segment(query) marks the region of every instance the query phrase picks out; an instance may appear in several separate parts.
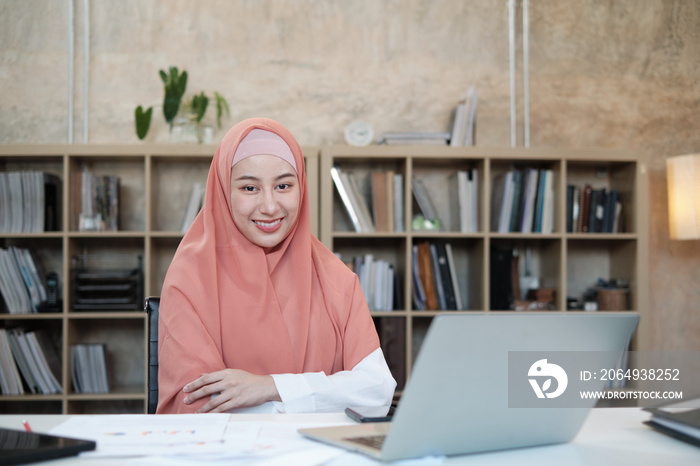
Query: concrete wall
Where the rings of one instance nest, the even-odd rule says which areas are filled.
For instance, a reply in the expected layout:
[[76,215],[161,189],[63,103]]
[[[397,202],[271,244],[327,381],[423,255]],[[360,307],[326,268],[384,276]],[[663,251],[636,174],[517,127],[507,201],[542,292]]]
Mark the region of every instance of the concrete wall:
[[[303,145],[342,143],[342,129],[357,117],[372,123],[376,132],[417,130],[446,131],[451,111],[463,91],[473,83],[479,90],[477,145],[492,147],[509,147],[509,87],[506,1],[458,0],[125,0],[94,0],[90,1],[89,143],[138,143],[133,127],[133,110],[138,104],[159,106],[163,92],[158,70],[173,65],[189,71],[188,93],[220,91],[230,103],[232,114],[215,134],[216,142],[233,123],[250,116],[270,116],[287,125]],[[700,150],[700,2],[689,0],[535,0],[530,2],[531,147],[631,149],[649,156],[652,342],[656,348],[700,348],[700,241],[672,242],[668,236],[664,158]],[[67,143],[68,36],[68,0],[0,0],[0,143]],[[83,1],[75,0],[75,93],[74,142],[83,142]],[[147,142],[168,142],[168,130],[158,106]]]

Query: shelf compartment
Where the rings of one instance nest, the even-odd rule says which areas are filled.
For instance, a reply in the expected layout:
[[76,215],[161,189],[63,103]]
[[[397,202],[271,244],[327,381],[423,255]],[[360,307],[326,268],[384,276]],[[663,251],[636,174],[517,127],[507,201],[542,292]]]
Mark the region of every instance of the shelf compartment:
[[[560,209],[564,202],[560,188],[562,165],[560,161],[546,160],[538,160],[504,159],[491,161],[490,165],[489,190],[489,228],[490,232],[546,234],[550,232],[547,227],[546,217],[537,212],[551,211],[551,233],[562,232]],[[546,172],[545,181],[545,186],[540,186],[542,172]],[[533,190],[527,191],[528,181],[532,182]],[[510,173],[519,175],[511,178],[506,175]],[[503,217],[504,223],[501,223],[501,216],[504,211]],[[506,204],[512,208],[504,210]],[[531,179],[530,172],[535,175]],[[546,203],[551,198],[551,203]],[[511,190],[506,189],[509,185]],[[548,192],[545,188],[550,187]]]
[[[582,191],[588,185],[592,190],[600,192],[604,188],[607,195],[613,190],[617,191],[618,200],[621,204],[622,227],[619,233],[634,233],[638,231],[635,207],[638,201],[637,193],[638,189],[636,172],[638,164],[632,161],[567,161],[567,167],[566,186],[574,186]],[[566,193],[563,198],[566,202]],[[603,206],[599,207],[604,210]]]
[[[393,266],[395,281],[398,287],[393,299],[395,310],[402,311],[406,309],[408,304],[407,295],[406,272],[407,268],[406,259],[406,243],[405,239],[378,238],[372,241],[371,245],[361,238],[337,238],[334,242],[334,251],[345,263],[353,263],[356,257],[358,261],[368,255],[372,255],[373,261],[382,260]],[[362,287],[369,302],[370,310],[381,310],[381,307],[376,307],[372,302],[374,294],[367,293],[367,286],[371,287],[372,283],[368,282]],[[358,272],[358,276],[363,275]]]
[[406,324],[407,320],[406,317],[393,316],[379,317],[375,313],[373,318],[380,342],[385,358],[393,376],[397,382],[397,390],[403,390],[407,379],[406,374],[407,367],[406,356],[407,343],[406,338],[407,329]]
[[[420,182],[424,187],[440,221],[441,228],[440,232],[462,233],[460,226],[460,202],[457,178],[457,171],[475,169],[474,174],[476,197],[472,205],[476,208],[476,224],[473,231],[463,233],[475,233],[483,231],[484,219],[483,201],[484,173],[484,161],[480,159],[459,158],[439,159],[424,157],[413,157],[411,161],[411,171],[412,177]],[[421,212],[419,205],[416,200],[411,184],[409,182],[409,187],[411,211],[411,219]],[[412,229],[415,234],[423,230]]]
[[[457,285],[457,294],[454,299],[454,305],[448,305],[446,310],[439,305],[437,311],[461,311],[483,309],[484,303],[483,289],[484,285],[483,277],[484,243],[483,239],[477,239],[461,237],[455,237],[445,238],[441,236],[431,237],[413,238],[413,245],[416,246],[427,241],[429,245],[436,245],[436,252],[440,252],[439,244],[443,245],[446,253],[449,246],[452,252]],[[438,288],[442,283],[442,289],[448,292],[452,287],[451,273],[447,278],[442,276],[445,270],[449,271],[449,261],[439,270],[442,281],[438,284],[438,279],[431,256],[431,273],[438,303],[440,303]],[[415,309],[415,302],[411,301],[414,313],[432,312],[429,310]],[[412,277],[411,282],[411,296],[413,296],[414,280]],[[446,297],[446,303],[453,301]]]
[[[384,233],[390,233],[398,231],[406,231],[408,219],[405,214],[406,210],[406,165],[404,159],[395,157],[347,159],[342,157],[335,157],[332,165],[340,168],[341,172],[348,174],[356,181],[357,192],[367,205],[373,224],[376,228],[376,222],[373,204],[373,196],[372,181],[374,173],[391,173],[403,175],[403,189],[401,190],[403,197],[404,224],[400,226],[395,225],[393,229],[389,228]],[[355,232],[354,228],[346,208],[342,201],[337,189],[333,184],[333,201],[332,206],[333,214],[332,232]],[[395,197],[391,192],[390,198]],[[392,189],[389,185],[387,189]],[[378,234],[383,233],[379,230]]]
[[[70,355],[71,346],[77,344],[105,344],[110,393],[99,396],[105,398],[121,398],[120,393],[132,393],[136,395],[143,395],[145,385],[145,372],[144,368],[145,354],[145,323],[143,319],[129,319],[114,318],[110,319],[71,319],[68,323],[68,343],[65,354]],[[91,394],[78,394],[73,391],[72,383],[66,393],[82,397]],[[69,383],[72,366],[72,361],[67,361]]]
[[[561,240],[544,238],[538,239],[523,238],[505,239],[491,239],[490,244],[491,248],[489,264],[490,278],[489,309],[494,311],[503,310],[514,310],[514,301],[507,305],[502,296],[510,295],[511,299],[517,299],[524,300],[527,296],[528,289],[554,290],[554,300],[550,310],[564,309],[563,285],[561,277],[562,271],[562,250],[563,244]],[[516,274],[518,282],[513,282]],[[494,250],[499,252],[494,256]],[[515,267],[516,273],[512,274]]]
[[567,241],[567,257],[566,284],[568,297],[579,300],[588,288],[594,288],[599,277],[605,280],[618,279],[626,281],[629,285],[629,308],[633,310],[640,309],[637,300],[639,285],[637,259],[638,241],[623,239],[612,239],[593,241],[572,239]]
[[182,223],[189,203],[194,183],[202,183],[202,190],[206,185],[207,178],[213,155],[213,151],[211,156],[201,157],[183,157],[178,159],[159,157],[152,157],[150,187],[151,193],[150,230],[160,232],[181,232]]
[[74,156],[70,158],[69,170],[70,188],[68,192],[70,209],[69,213],[70,231],[78,231],[81,193],[79,192],[81,184],[80,180],[81,172],[85,169],[89,170],[94,176],[105,176],[114,175],[120,177],[118,225],[118,231],[145,231],[145,210],[146,206],[145,193],[146,186],[145,173],[145,156],[132,156],[101,154],[99,155]]

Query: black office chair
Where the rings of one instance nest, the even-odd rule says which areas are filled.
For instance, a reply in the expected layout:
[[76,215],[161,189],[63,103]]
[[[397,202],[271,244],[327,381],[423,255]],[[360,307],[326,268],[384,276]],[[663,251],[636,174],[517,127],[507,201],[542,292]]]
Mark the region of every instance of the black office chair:
[[158,400],[158,332],[159,310],[160,297],[146,297],[144,310],[148,315],[148,358],[149,362],[148,375],[148,414],[155,414]]

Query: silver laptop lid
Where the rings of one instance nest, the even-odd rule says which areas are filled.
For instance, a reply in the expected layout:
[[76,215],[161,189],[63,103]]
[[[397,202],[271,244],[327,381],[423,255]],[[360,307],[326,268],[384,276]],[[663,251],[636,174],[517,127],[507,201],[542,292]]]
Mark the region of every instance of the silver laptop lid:
[[[430,455],[447,455],[555,443],[567,442],[576,435],[595,400],[590,400],[574,407],[545,404],[553,400],[546,397],[539,402],[527,371],[536,369],[535,363],[550,355],[550,359],[573,354],[586,354],[587,363],[614,368],[629,342],[638,321],[638,314],[630,312],[618,313],[549,312],[534,314],[503,313],[473,314],[445,313],[434,318],[426,336],[381,452],[382,459],[389,460]],[[509,407],[509,384],[527,393],[534,402],[533,407]],[[527,361],[527,367],[509,368],[509,362],[515,355]],[[556,384],[543,386],[550,395],[558,388]]]

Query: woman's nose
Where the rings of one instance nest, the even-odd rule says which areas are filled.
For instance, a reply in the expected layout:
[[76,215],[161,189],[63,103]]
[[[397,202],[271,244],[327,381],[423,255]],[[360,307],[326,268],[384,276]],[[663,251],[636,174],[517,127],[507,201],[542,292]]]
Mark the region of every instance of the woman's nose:
[[275,197],[274,192],[264,191],[261,197],[261,202],[259,208],[261,212],[266,213],[272,213],[277,211],[279,205]]

